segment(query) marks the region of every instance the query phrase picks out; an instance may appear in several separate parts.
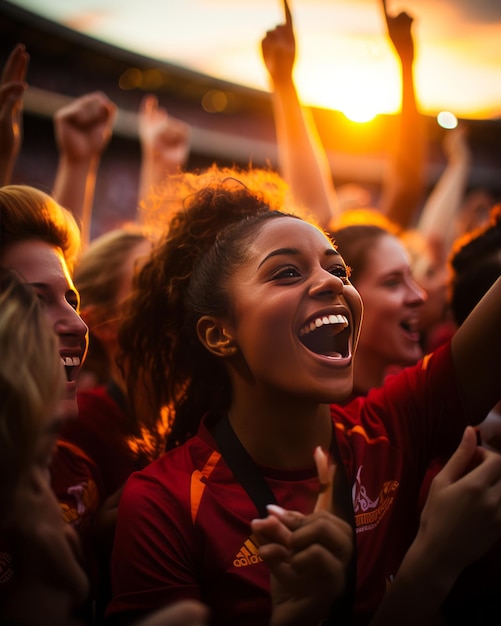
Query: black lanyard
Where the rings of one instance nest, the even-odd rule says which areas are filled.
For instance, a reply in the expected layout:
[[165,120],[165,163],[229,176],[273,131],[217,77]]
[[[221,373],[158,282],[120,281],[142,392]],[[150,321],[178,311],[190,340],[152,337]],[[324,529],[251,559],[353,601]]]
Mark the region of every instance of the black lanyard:
[[[212,432],[221,454],[236,479],[240,483],[254,503],[261,517],[268,517],[266,505],[274,503],[278,504],[274,494],[259,468],[250,456],[236,435],[226,414],[213,427]],[[339,451],[335,434],[333,428],[331,447],[331,452],[336,468],[333,490],[334,498],[333,507],[337,515],[349,523],[353,529],[354,548],[352,557],[347,570],[347,584],[344,592],[333,606],[329,617],[321,623],[327,625],[345,626],[352,622],[352,609],[356,586],[356,540],[354,514],[350,489],[345,470]]]

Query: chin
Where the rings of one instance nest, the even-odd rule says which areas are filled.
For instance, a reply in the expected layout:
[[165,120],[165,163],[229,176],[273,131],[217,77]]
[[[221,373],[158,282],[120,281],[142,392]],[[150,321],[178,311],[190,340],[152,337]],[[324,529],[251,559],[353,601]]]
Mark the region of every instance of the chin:
[[400,364],[403,367],[407,367],[415,365],[422,357],[424,355],[420,347],[415,350],[402,357]]
[[343,403],[349,398],[350,398],[353,392],[353,380],[351,376],[349,378],[344,380],[336,379],[336,386],[335,390],[330,389],[325,395],[322,402],[326,404],[338,404]]

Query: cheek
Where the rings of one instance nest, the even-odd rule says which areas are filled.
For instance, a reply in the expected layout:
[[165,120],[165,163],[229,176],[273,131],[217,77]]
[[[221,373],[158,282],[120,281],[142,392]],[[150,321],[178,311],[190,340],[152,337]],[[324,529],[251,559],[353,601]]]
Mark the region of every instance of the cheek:
[[369,290],[371,291],[361,292],[361,295],[364,306],[364,323],[367,318],[374,320],[378,319],[381,323],[385,318],[387,316],[400,307],[400,303],[393,298],[386,292],[379,290]]
[[263,297],[252,301],[248,300],[241,304],[235,312],[235,319],[239,319],[236,338],[242,352],[249,363],[265,362],[279,358],[290,347],[290,331],[291,325],[287,311],[288,307],[283,306],[283,300]]
[[45,316],[49,323],[49,324],[56,334],[58,334],[57,330],[57,326],[59,318],[58,312],[56,308],[52,306],[45,306],[44,308]]
[[364,303],[364,313],[361,332],[360,345],[384,346],[391,342],[394,336],[397,314],[401,309],[390,301],[380,298]]

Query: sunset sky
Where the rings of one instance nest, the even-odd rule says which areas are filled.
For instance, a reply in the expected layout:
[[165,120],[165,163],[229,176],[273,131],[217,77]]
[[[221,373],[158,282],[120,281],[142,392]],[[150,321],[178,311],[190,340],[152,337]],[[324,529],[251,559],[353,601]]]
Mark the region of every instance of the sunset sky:
[[[278,0],[18,0],[13,3],[89,35],[141,54],[258,89],[268,90],[267,74],[260,55],[260,42],[266,31],[283,21],[282,3]],[[305,103],[369,117],[377,113],[394,113],[399,107],[398,68],[388,39],[380,0],[290,0],[298,49],[295,77],[300,96]],[[388,0],[388,11],[394,15],[405,10],[415,18],[413,30],[417,50],[415,72],[418,101],[424,113],[434,114],[446,109],[463,118],[501,117],[501,0]]]

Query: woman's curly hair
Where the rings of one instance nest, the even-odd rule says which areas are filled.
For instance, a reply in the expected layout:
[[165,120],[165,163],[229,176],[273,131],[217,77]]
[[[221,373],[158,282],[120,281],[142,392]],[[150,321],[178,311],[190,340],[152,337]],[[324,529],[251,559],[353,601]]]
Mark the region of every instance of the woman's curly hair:
[[[212,168],[210,178],[204,177],[203,183],[184,199],[183,206],[172,218],[167,231],[154,247],[151,256],[135,279],[132,295],[128,301],[119,337],[122,353],[121,362],[126,374],[132,406],[138,411],[157,416],[167,407],[172,426],[168,447],[181,443],[194,433],[203,414],[209,410],[226,410],[230,397],[229,380],[223,364],[203,347],[196,334],[196,320],[203,314],[228,314],[229,307],[224,288],[225,282],[245,256],[246,246],[262,219],[285,215],[274,210],[281,204],[272,193],[272,186],[266,186],[264,191],[247,186],[241,179],[250,180],[236,172],[230,177],[228,170],[218,171]],[[254,170],[253,183],[260,179]]]

